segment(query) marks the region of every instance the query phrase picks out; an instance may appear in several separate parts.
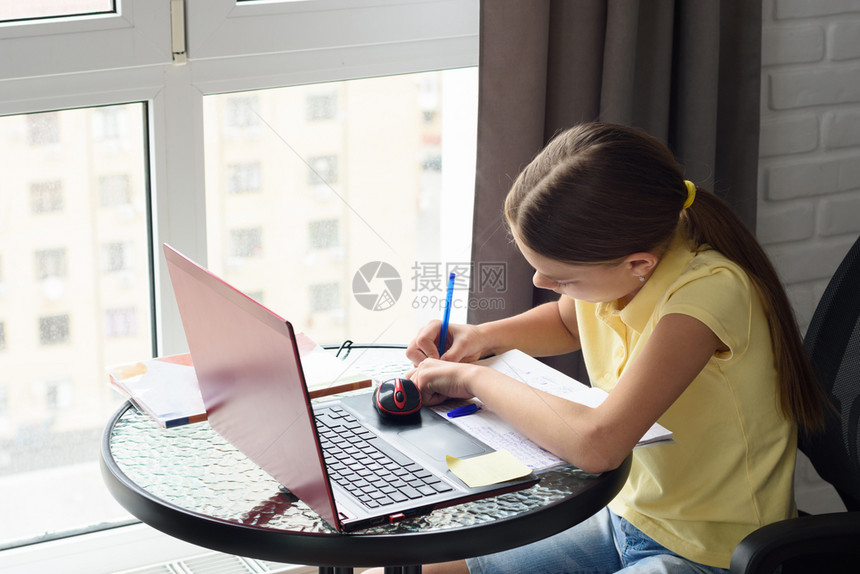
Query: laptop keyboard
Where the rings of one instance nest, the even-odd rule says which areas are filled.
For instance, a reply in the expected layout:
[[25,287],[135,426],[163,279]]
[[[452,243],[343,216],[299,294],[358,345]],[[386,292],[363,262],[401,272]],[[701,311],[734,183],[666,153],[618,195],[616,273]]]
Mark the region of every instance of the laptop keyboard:
[[453,490],[451,486],[386,443],[365,427],[352,415],[344,409],[334,406],[315,411],[317,427],[330,480],[349,492],[368,508],[375,509]]

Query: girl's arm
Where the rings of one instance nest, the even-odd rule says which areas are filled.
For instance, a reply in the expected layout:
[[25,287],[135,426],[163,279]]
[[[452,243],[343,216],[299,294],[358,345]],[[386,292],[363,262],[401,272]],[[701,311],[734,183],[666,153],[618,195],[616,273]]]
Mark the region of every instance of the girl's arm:
[[475,365],[428,360],[421,364],[411,376],[421,390],[427,404],[437,403],[448,397],[477,397],[526,436],[543,447],[587,472],[601,472],[618,467],[647,430],[682,393],[704,367],[714,353],[725,347],[709,328],[690,316],[672,314],[661,319],[639,356],[626,368],[615,388],[599,407],[591,408],[539,391],[491,369]]
[[[580,346],[573,300],[564,296],[557,301],[544,304],[512,317],[478,325],[450,325],[447,339],[450,345],[444,354],[445,361],[472,362],[482,357],[503,352],[515,348],[533,356],[545,356],[561,354],[578,350]],[[417,365],[426,358],[439,358],[438,347],[441,322],[433,321],[422,328],[407,349],[406,356]]]

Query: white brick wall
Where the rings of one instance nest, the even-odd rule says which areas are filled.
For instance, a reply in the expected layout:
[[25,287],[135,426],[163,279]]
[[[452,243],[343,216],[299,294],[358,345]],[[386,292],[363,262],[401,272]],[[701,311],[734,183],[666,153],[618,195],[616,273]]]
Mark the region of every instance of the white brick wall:
[[[773,260],[786,285],[802,329],[806,328],[827,281],[860,232],[860,0],[763,0],[762,79],[761,129],[757,234]],[[798,505],[806,511],[817,513],[843,509],[838,498],[804,459],[798,464],[797,483]]]

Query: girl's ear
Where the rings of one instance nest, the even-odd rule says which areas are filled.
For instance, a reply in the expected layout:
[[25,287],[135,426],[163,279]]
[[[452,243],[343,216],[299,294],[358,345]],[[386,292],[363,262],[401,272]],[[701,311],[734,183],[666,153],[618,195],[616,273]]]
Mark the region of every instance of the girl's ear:
[[640,252],[629,255],[625,260],[625,264],[628,265],[632,274],[638,277],[642,277],[647,278],[654,270],[659,262],[659,258],[655,254],[648,252]]

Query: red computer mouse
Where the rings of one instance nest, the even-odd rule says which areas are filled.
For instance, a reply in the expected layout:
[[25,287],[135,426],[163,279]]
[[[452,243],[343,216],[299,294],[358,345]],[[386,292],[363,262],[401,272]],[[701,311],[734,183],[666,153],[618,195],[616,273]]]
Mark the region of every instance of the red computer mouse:
[[394,378],[382,382],[372,394],[374,407],[381,416],[388,419],[409,419],[417,416],[422,405],[421,392],[411,380],[404,378]]

